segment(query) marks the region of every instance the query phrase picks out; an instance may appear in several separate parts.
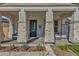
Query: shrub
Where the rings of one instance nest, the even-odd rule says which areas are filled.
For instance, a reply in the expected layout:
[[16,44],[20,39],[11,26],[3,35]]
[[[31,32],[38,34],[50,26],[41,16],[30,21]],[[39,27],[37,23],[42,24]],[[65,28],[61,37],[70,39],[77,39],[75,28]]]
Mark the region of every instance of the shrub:
[[21,46],[22,48],[26,49],[26,50],[30,48],[28,45],[24,44],[25,45]]
[[13,45],[9,48],[14,49],[17,47],[14,45]]
[[40,44],[39,44],[36,46],[39,51],[43,50],[43,46]]

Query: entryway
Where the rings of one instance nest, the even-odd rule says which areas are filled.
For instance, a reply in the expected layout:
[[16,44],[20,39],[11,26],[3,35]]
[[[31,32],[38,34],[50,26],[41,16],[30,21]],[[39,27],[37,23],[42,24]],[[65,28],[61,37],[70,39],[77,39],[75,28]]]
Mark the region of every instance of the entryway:
[[43,40],[44,42],[44,35],[45,31],[44,33],[45,29],[45,13],[47,12],[41,11],[28,11],[27,13],[28,19],[27,17],[28,27],[28,42],[26,43],[38,43],[39,42],[40,43],[41,41],[41,44]]
[[30,37],[36,37],[37,35],[37,20],[30,20]]

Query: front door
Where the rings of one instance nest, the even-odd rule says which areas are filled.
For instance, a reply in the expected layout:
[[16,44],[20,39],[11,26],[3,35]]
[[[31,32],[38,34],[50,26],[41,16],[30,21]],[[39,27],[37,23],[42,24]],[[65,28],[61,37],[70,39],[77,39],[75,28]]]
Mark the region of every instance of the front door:
[[37,35],[37,20],[30,20],[30,37],[36,37]]

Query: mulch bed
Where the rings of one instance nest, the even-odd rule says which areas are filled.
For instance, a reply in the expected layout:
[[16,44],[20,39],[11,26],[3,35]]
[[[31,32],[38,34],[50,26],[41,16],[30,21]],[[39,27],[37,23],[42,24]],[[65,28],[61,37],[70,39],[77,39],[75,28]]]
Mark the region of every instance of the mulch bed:
[[58,46],[54,45],[52,46],[51,46],[54,51],[54,53],[58,56],[74,56],[73,53],[72,53],[69,51],[61,50]]
[[0,52],[31,52],[42,51],[46,51],[45,47],[43,46],[42,45],[41,49],[39,49],[35,46],[31,46],[28,48],[23,48],[19,46],[12,48],[9,46],[7,47],[2,47],[0,48]]

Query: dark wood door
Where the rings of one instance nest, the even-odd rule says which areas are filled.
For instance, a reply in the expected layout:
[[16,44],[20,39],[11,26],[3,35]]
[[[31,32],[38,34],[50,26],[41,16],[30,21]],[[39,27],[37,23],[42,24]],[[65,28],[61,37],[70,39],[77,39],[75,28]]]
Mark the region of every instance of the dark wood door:
[[37,35],[37,20],[30,20],[30,37],[36,37]]

